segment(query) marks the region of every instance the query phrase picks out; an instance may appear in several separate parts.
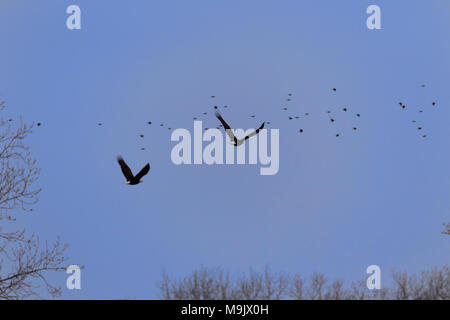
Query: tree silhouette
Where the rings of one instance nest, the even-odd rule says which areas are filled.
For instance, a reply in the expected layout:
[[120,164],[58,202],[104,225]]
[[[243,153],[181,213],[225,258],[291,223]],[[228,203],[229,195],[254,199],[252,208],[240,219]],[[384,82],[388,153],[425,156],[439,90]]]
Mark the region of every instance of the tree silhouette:
[[[33,234],[27,235],[26,230],[4,231],[4,229],[13,230],[15,220],[14,215],[19,211],[32,211],[32,206],[37,202],[40,189],[33,186],[39,175],[39,170],[36,166],[36,161],[31,157],[28,146],[24,144],[25,138],[32,133],[33,125],[23,124],[20,119],[17,127],[13,127],[14,119],[6,119],[0,118],[0,299],[21,299],[40,296],[42,288],[53,296],[59,296],[61,289],[50,284],[47,278],[47,272],[65,270],[62,265],[65,261],[64,252],[68,248],[57,239],[51,246],[46,242],[42,243],[37,236]],[[3,101],[0,105],[0,112],[5,108]]]
[[392,274],[393,286],[389,288],[382,288],[378,290],[369,290],[366,285],[366,281],[353,282],[347,288],[341,279],[330,283],[323,274],[315,273],[308,279],[296,274],[290,276],[283,273],[273,273],[268,266],[263,272],[256,272],[252,270],[239,277],[233,277],[227,272],[220,268],[211,268],[201,267],[182,279],[171,278],[163,272],[161,281],[157,284],[159,291],[159,298],[166,300],[268,300],[283,299],[310,300],[382,300],[386,299],[405,300],[450,300],[450,269],[447,265],[440,269],[433,269],[429,271],[424,271],[419,275],[410,276],[404,272],[394,271]]

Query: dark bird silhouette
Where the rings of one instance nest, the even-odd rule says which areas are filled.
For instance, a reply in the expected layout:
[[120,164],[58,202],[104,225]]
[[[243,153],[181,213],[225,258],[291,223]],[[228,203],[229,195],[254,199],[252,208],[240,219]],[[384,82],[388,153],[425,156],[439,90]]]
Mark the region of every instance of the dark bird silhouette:
[[145,136],[142,134],[140,134],[140,137],[143,138]]
[[100,122],[99,121],[98,126],[102,126],[102,123]]
[[361,117],[360,116],[359,112],[358,114],[356,114],[357,117]]
[[432,102],[432,105],[435,106],[436,104],[436,102]]
[[290,117],[289,116],[289,120],[292,120],[294,118]]
[[339,137],[340,135],[341,134],[336,134],[336,137]]
[[248,139],[254,136],[259,133],[260,130],[263,129],[265,122],[263,122],[261,126],[256,130],[251,133],[247,136],[246,136],[242,139],[237,139],[234,135],[231,129],[231,128],[225,121],[222,117],[219,112],[214,113],[223,126],[227,134],[231,140],[231,142],[230,143],[237,147],[238,146],[242,144]]
[[412,123],[416,123],[416,120],[412,120]]
[[400,106],[404,109],[406,108],[406,105],[404,105]]
[[153,123],[150,121],[147,123],[150,125]]
[[144,181],[140,179],[144,176],[149,172],[150,168],[150,164],[148,163],[143,167],[139,173],[134,176],[131,170],[127,165],[124,160],[121,156],[117,156],[117,160],[121,168],[122,172],[126,179],[126,184],[133,185],[135,185],[143,182]]
[[287,110],[287,107],[284,107],[283,110]]
[[160,126],[164,126],[165,125],[161,123]]
[[334,88],[333,87],[333,91],[336,91],[338,89]]
[[329,120],[332,122],[336,121],[332,118]]
[[227,104],[226,106],[225,104],[224,108],[228,108]]
[[423,113],[423,110],[419,110],[419,113]]
[[427,86],[424,84],[422,84],[421,87],[424,88]]
[[211,96],[211,98],[215,98],[215,96]]
[[422,130],[422,127],[418,127],[418,130]]
[[309,114],[310,113],[305,113],[305,116],[308,116]]
[[37,126],[41,126],[41,123],[39,122],[38,121]]
[[347,110],[347,108],[343,108],[343,111],[346,112]]
[[207,112],[202,113],[205,115],[207,115]]
[[357,130],[357,128],[355,127],[353,127],[353,130]]
[[218,109],[218,106],[214,106],[214,109]]
[[143,148],[142,146],[141,150],[145,150],[144,146]]
[[299,132],[302,133],[303,133],[303,129],[300,129]]

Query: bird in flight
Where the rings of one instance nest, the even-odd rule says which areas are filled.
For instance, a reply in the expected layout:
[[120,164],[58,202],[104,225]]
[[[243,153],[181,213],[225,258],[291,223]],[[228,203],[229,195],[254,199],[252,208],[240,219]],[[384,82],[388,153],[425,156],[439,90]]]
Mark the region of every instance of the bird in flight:
[[126,184],[133,185],[135,185],[143,182],[144,181],[140,179],[144,176],[149,172],[150,168],[150,164],[148,162],[141,170],[141,171],[134,176],[131,170],[125,162],[123,158],[119,156],[118,155],[117,160],[121,168],[122,172],[126,179]]
[[265,122],[263,122],[261,126],[257,129],[242,139],[237,139],[237,138],[233,133],[230,126],[228,125],[222,117],[219,112],[214,113],[218,119],[222,124],[227,134],[231,140],[231,142],[230,143],[237,147],[244,143],[245,141],[246,140],[258,134],[261,129],[263,129]]

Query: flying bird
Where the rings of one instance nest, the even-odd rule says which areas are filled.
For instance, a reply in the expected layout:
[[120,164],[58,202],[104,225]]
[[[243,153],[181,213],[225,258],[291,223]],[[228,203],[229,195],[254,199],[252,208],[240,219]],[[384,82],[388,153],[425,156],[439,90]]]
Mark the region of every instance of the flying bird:
[[219,112],[214,113],[218,119],[222,124],[225,129],[225,130],[231,141],[230,143],[237,147],[244,143],[245,141],[246,140],[254,136],[259,133],[260,130],[263,129],[265,122],[263,122],[261,126],[256,130],[251,133],[247,136],[246,136],[242,139],[237,139],[234,135],[231,129],[231,128],[225,121],[222,117]]
[[150,164],[148,163],[143,167],[139,173],[134,176],[131,170],[125,162],[123,158],[119,156],[118,155],[117,160],[121,168],[122,172],[126,179],[126,184],[133,185],[135,185],[143,182],[144,181],[140,179],[144,176],[149,172],[150,168]]

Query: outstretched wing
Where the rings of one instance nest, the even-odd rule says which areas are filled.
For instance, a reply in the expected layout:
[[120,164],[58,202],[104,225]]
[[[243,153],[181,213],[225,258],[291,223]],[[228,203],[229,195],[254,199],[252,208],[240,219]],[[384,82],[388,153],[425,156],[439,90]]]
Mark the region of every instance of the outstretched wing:
[[254,136],[259,133],[260,130],[264,128],[265,121],[264,123],[263,121],[263,124],[256,130],[244,138],[244,140],[246,140]]
[[233,142],[235,139],[235,137],[230,127],[225,121],[222,117],[219,112],[216,112],[215,114],[218,119],[222,124],[227,134]]
[[125,177],[127,181],[129,181],[134,177],[131,170],[127,165],[124,160],[120,155],[119,157],[118,155],[117,160],[121,168],[122,172]]
[[141,181],[139,180],[148,173],[150,169],[150,165],[151,164],[147,163],[136,176],[135,178],[137,181]]

